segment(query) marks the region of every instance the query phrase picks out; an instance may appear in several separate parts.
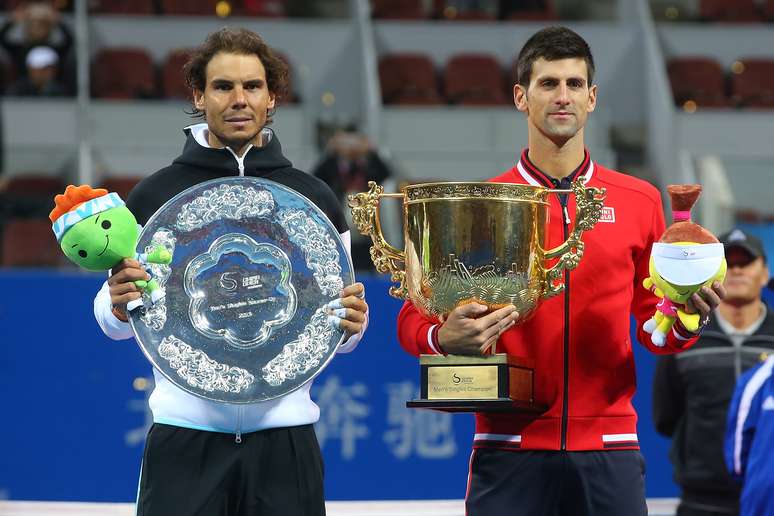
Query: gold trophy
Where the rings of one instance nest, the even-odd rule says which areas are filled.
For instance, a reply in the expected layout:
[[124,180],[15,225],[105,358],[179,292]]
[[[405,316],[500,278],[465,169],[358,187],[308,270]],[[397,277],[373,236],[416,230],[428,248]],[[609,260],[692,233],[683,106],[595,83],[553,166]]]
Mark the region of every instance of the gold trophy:
[[[372,238],[371,257],[378,272],[389,273],[397,285],[390,288],[391,296],[410,300],[427,317],[446,315],[462,303],[478,302],[493,310],[513,303],[519,314],[516,325],[528,319],[541,301],[564,290],[563,271],[575,269],[583,255],[582,233],[593,228],[600,217],[605,195],[605,189],[586,187],[577,179],[570,190],[551,189],[529,185],[482,182],[444,182],[415,184],[404,187],[401,193],[385,194],[382,187],[369,181],[369,192],[349,195],[349,204],[357,230]],[[496,352],[493,348],[492,354],[483,356],[444,355],[421,355],[421,361],[420,399],[407,402],[407,406],[429,408],[454,412],[487,411],[516,411],[543,412],[547,407],[534,397],[534,365],[527,359]],[[549,212],[548,196],[553,193],[574,194],[577,206],[574,228],[564,243],[556,248],[544,250]],[[381,229],[379,207],[381,198],[402,198],[405,251],[400,251],[386,242]],[[546,267],[546,260],[559,259],[550,267]]]

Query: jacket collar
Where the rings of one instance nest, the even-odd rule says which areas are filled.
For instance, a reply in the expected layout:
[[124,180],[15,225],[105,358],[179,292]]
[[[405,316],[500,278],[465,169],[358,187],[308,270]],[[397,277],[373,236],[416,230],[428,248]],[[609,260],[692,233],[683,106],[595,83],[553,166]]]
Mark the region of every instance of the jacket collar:
[[[516,166],[516,170],[528,184],[535,186],[540,186],[550,188],[554,188],[559,186],[560,181],[548,175],[532,163],[528,156],[528,148],[525,148]],[[588,150],[584,150],[584,157],[581,163],[566,179],[573,180],[577,177],[581,177],[584,184],[588,183],[594,172],[595,167]]]

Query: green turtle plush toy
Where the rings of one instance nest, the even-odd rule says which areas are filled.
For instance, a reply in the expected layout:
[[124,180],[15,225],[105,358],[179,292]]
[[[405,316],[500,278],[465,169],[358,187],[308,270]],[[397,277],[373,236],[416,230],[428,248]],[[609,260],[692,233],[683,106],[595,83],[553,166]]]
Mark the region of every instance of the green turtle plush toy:
[[[125,258],[133,258],[144,264],[170,264],[172,259],[171,253],[162,246],[155,246],[146,253],[137,253],[136,249],[139,232],[139,227],[135,218],[118,194],[86,185],[77,186],[69,185],[63,194],[55,195],[55,207],[49,215],[55,235],[65,255],[73,262],[83,268],[92,271],[106,271],[112,269]],[[150,296],[151,304],[165,297],[165,292],[155,279],[151,278],[147,281],[139,280],[135,282],[138,288],[145,290]],[[142,298],[128,303],[127,310],[131,311],[143,305]]]

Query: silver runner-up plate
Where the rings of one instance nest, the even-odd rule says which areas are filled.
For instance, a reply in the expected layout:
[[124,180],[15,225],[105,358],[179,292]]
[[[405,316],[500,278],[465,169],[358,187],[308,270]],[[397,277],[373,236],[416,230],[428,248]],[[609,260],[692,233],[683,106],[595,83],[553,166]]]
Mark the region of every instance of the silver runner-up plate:
[[185,190],[163,205],[150,219],[139,236],[137,252],[147,252],[160,244],[173,254],[171,265],[148,265],[148,270],[167,294],[155,303],[144,293],[144,306],[130,312],[130,321],[140,347],[152,364],[177,386],[204,399],[233,403],[253,403],[280,397],[311,381],[327,364],[344,338],[344,331],[329,322],[326,304],[339,297],[342,288],[354,282],[352,262],[336,229],[320,209],[304,196],[273,181],[246,177],[228,177],[202,183]]

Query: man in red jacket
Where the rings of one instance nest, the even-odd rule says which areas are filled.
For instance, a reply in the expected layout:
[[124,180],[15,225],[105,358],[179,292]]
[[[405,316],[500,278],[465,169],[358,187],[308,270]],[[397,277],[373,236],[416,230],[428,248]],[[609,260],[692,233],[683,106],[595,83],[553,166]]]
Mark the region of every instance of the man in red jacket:
[[[509,306],[479,318],[487,307],[471,303],[455,309],[442,321],[427,319],[408,301],[399,313],[398,330],[402,346],[410,353],[479,354],[496,340],[498,350],[535,360],[535,398],[549,406],[544,414],[502,413],[478,413],[466,502],[468,516],[634,516],[647,514],[644,492],[644,463],[639,451],[635,414],[631,401],[635,388],[635,373],[630,336],[630,315],[637,320],[639,341],[654,353],[676,353],[691,346],[697,338],[678,323],[662,347],[656,346],[640,327],[654,312],[658,299],[641,285],[647,276],[651,247],[665,229],[660,193],[651,184],[594,164],[584,146],[584,123],[596,104],[597,88],[593,83],[594,63],[588,44],[577,33],[562,27],[549,27],[532,36],[520,52],[517,64],[518,82],[514,87],[515,107],[527,116],[529,144],[516,166],[491,181],[567,189],[576,177],[589,186],[606,188],[607,194],[602,218],[592,231],[584,233],[585,253],[577,269],[564,275],[565,292],[542,303],[530,320],[514,327],[518,314]],[[576,202],[572,196],[552,194],[548,248],[560,245],[570,230]],[[691,307],[701,313],[703,322],[724,295],[723,286],[716,284],[693,297]]]

